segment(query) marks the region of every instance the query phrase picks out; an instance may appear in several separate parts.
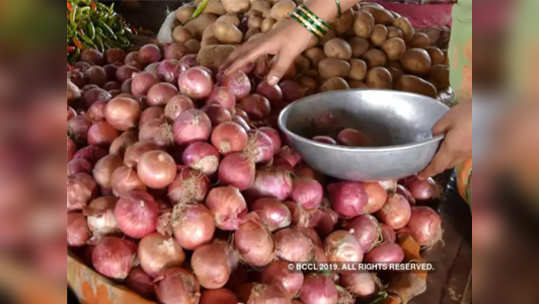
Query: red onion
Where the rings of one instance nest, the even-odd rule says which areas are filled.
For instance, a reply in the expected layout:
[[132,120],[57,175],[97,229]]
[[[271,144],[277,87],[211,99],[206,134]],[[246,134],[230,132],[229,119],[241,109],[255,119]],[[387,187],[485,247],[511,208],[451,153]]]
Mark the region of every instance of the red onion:
[[130,78],[122,82],[121,89],[121,93],[126,94],[130,94],[131,92],[131,90],[132,78]]
[[347,146],[368,146],[372,145],[372,141],[367,135],[360,131],[352,128],[346,128],[339,132],[337,136],[337,139],[339,143]]
[[86,219],[81,212],[68,212],[67,217],[67,225],[66,229],[67,233],[67,242],[69,246],[82,246],[86,244],[91,235],[90,231],[87,224]]
[[225,108],[218,104],[211,104],[204,106],[202,109],[208,116],[213,125],[217,125],[223,122],[232,120],[232,116],[229,110]]
[[97,191],[97,185],[93,178],[89,174],[82,172],[72,175],[67,177],[67,208],[69,211],[74,210],[79,210],[86,206],[89,200],[94,196]]
[[116,97],[108,102],[105,108],[105,116],[108,123],[116,129],[124,131],[135,126],[136,126],[140,113],[140,107],[139,103],[135,100],[131,98],[121,97]]
[[185,259],[185,254],[180,246],[173,238],[169,238],[157,233],[153,233],[146,236],[140,240],[138,248],[138,259],[143,270],[152,277],[156,277],[165,269],[174,266],[180,266]]
[[386,242],[395,242],[396,240],[396,234],[394,230],[389,225],[385,224],[381,223],[383,224],[380,224],[382,236],[383,241]]
[[73,159],[83,158],[88,160],[92,164],[107,154],[105,150],[102,147],[94,145],[89,145],[79,150],[74,154]]
[[191,266],[195,275],[202,286],[209,289],[221,288],[225,285],[229,278],[231,271],[230,254],[231,254],[229,245],[224,241],[216,239],[212,243],[200,246],[193,253],[191,259]]
[[196,60],[197,54],[188,54],[183,56],[179,59],[181,65],[185,66],[187,68],[185,69],[195,66],[197,63],[197,58]]
[[195,99],[202,99],[207,97],[210,95],[213,88],[213,81],[210,73],[201,67],[192,67],[181,73],[178,78],[178,86],[182,94],[183,94]]
[[197,171],[187,168],[181,168],[178,173],[175,180],[169,185],[168,194],[169,199],[175,204],[180,204],[200,202],[203,201],[210,187],[210,183],[207,176]]
[[87,117],[93,122],[95,122],[100,121],[105,119],[105,109],[107,105],[108,101],[97,101],[92,104],[88,109],[87,113]]
[[271,139],[273,146],[273,152],[274,154],[278,153],[281,148],[281,140],[279,134],[279,132],[273,128],[269,127],[260,127],[262,128],[257,129],[267,135]]
[[248,299],[247,304],[263,304],[267,303],[282,304],[287,304],[291,303],[290,299],[280,290],[276,286],[263,284],[255,284],[252,288]]
[[211,136],[211,140],[212,144],[216,147],[221,154],[227,154],[233,152],[238,152],[242,150],[247,146],[248,138],[246,131],[238,124],[231,121],[218,124],[213,130]]
[[296,203],[291,201],[284,201],[283,204],[285,204],[291,212],[292,224],[298,227],[306,227],[310,228],[314,227],[318,222],[319,218],[319,214],[317,214],[317,210],[307,210],[302,207]]
[[122,65],[116,69],[115,75],[117,80],[122,83],[129,79],[133,76],[134,73],[138,72],[138,70],[136,67],[128,65]]
[[305,276],[303,286],[301,290],[300,297],[301,301],[306,304],[316,304],[320,303],[331,304],[338,304],[338,292],[335,284],[331,278],[327,275],[313,273]]
[[315,211],[316,217],[317,219],[314,227],[321,236],[325,236],[332,232],[338,221],[338,214],[330,208],[320,208]]
[[141,238],[155,231],[158,219],[159,207],[151,195],[146,192],[136,190],[128,193],[121,197],[116,204],[114,212],[119,228],[127,235],[134,238]]
[[301,98],[305,95],[306,91],[307,90],[295,81],[291,80],[284,80],[279,83],[279,87],[280,87],[283,93],[283,100],[287,102],[291,102]]
[[261,282],[265,284],[272,285],[276,287],[284,293],[289,298],[293,298],[297,296],[303,284],[304,277],[302,272],[291,271],[289,268],[289,263],[285,261],[281,260],[276,260],[270,264],[262,271],[261,276]]
[[91,66],[90,62],[83,60],[81,60],[74,63],[73,66],[76,69],[73,71],[80,71],[84,72],[85,70]]
[[218,168],[220,159],[220,154],[215,148],[215,147],[205,142],[195,142],[186,147],[182,155],[182,162],[191,168],[199,171],[206,175],[210,175],[216,172]]
[[138,51],[132,51],[128,53],[127,53],[124,59],[124,64],[126,65],[130,65],[137,68],[137,69],[141,69],[145,66],[144,65],[138,62]]
[[243,98],[250,94],[251,88],[251,83],[247,75],[244,72],[238,71],[233,74],[228,76],[227,76],[222,80],[221,85],[228,88],[236,97],[238,99]]
[[121,84],[119,82],[115,81],[108,81],[108,82],[104,84],[103,88],[109,91],[109,92],[113,90],[120,90],[121,88]]
[[101,145],[106,144],[110,144],[115,138],[119,136],[119,132],[115,128],[105,121],[101,121],[93,124],[88,130],[87,139],[88,143],[91,144]]
[[208,139],[210,135],[212,126],[209,118],[207,114],[200,110],[194,109],[190,109],[181,113],[175,121],[173,126],[174,138],[177,144],[181,145],[200,140],[204,141]]
[[136,255],[136,244],[129,240],[116,237],[105,237],[99,240],[92,252],[92,263],[95,269],[100,273],[110,278],[123,280],[127,277],[134,263]]
[[189,271],[179,267],[172,267],[164,270],[160,277],[156,279],[155,292],[160,303],[169,304],[179,303],[186,304],[195,304],[199,303],[200,295],[200,286],[194,275]]
[[153,74],[157,77],[158,77],[158,67],[159,63],[157,62],[153,62],[145,67],[144,70],[145,72],[149,72]]
[[286,199],[292,192],[293,183],[292,179],[291,172],[280,168],[270,167],[265,167],[263,168],[257,169],[256,174],[255,181],[248,191],[250,196],[254,198],[267,197],[274,197],[280,200]]
[[381,229],[378,222],[375,217],[369,214],[365,214],[354,218],[354,219],[347,223],[345,227],[349,232],[355,236],[359,243],[363,252],[366,252],[370,250],[375,246],[381,235]]
[[152,150],[154,151],[149,151],[143,154],[140,159],[137,166],[137,173],[141,181],[150,188],[159,189],[165,188],[175,180],[177,169],[174,159],[166,152],[159,150]]
[[157,73],[160,78],[165,81],[171,83],[175,83],[177,80],[181,68],[178,60],[174,59],[165,59],[158,64]]
[[316,180],[310,179],[295,179],[291,196],[292,199],[306,209],[317,209],[320,205],[322,201],[323,195],[323,189],[321,185]]
[[239,225],[238,229],[234,233],[234,245],[242,260],[248,264],[254,266],[264,266],[268,264],[273,260],[274,254],[274,243],[270,232],[255,214],[250,214],[245,221]]
[[112,189],[111,181],[111,177],[114,170],[122,165],[122,159],[120,155],[110,154],[105,156],[98,161],[96,163],[93,169],[92,173],[95,180],[102,188],[107,189]]
[[374,294],[378,290],[377,283],[377,279],[375,274],[367,272],[357,272],[342,272],[340,276],[340,283],[343,287],[356,296],[360,299],[366,299]]
[[411,205],[415,205],[416,204],[416,200],[415,199],[408,189],[404,187],[405,186],[399,184],[398,186],[397,184],[396,193],[397,193],[403,196],[408,200]]
[[256,88],[256,92],[261,95],[265,97],[272,103],[279,103],[281,102],[283,98],[283,94],[281,88],[277,85],[270,86],[267,82],[260,82]]
[[366,191],[363,184],[359,182],[341,182],[328,185],[327,189],[329,193],[330,200],[333,208],[342,218],[351,218],[365,213],[365,207],[368,200]]
[[111,99],[112,98],[111,94],[107,91],[103,89],[99,88],[93,88],[84,92],[83,95],[85,106],[89,107],[90,106],[94,103],[100,101],[107,101]]
[[162,82],[154,84],[148,91],[147,94],[147,104],[152,106],[159,105],[165,105],[172,97],[176,95],[178,91],[175,86],[167,82]]
[[147,274],[139,267],[137,267],[132,269],[125,281],[127,287],[132,290],[145,297],[146,298],[153,298],[155,293],[154,292],[154,288],[153,279]]
[[380,220],[391,227],[396,230],[405,227],[408,223],[410,219],[411,215],[411,209],[410,205],[406,199],[402,195],[398,194],[391,194],[383,207],[377,214]]
[[68,76],[71,82],[77,86],[79,88],[80,88],[86,84],[86,80],[82,71],[78,70],[71,70],[73,71],[68,71]]
[[247,112],[249,116],[259,120],[265,118],[270,114],[271,110],[271,105],[268,99],[261,95],[257,94],[252,94],[241,99],[238,104],[238,107]]
[[235,294],[229,290],[224,288],[219,289],[205,290],[202,294],[200,304],[237,304],[239,301]]
[[273,143],[270,137],[263,132],[258,130],[250,132],[247,146],[245,151],[251,156],[255,163],[264,162],[270,161],[273,157],[274,154],[273,149]]
[[315,141],[323,143],[332,145],[336,145],[337,143],[332,137],[328,136],[314,136],[312,139]]
[[119,48],[112,48],[105,50],[105,54],[106,62],[111,63],[123,63],[124,60],[126,55],[125,51]]
[[161,118],[157,118],[149,121],[139,127],[139,141],[147,141],[152,142],[157,145],[161,147],[166,147],[172,145],[174,142],[173,127],[165,120]]
[[403,185],[409,190],[413,197],[417,200],[426,200],[439,198],[441,194],[441,189],[439,185],[431,178],[423,180],[420,179],[416,176],[412,176],[402,180]]
[[365,256],[365,261],[369,263],[401,263],[404,259],[404,252],[398,244],[390,242],[385,242],[370,250]]
[[139,190],[146,191],[146,186],[139,178],[136,171],[132,168],[124,165],[117,168],[113,171],[111,178],[111,184],[112,190],[114,195],[119,196],[123,195],[128,192],[134,190]]
[[336,230],[327,236],[324,242],[324,247],[325,253],[327,257],[329,262],[361,262],[363,258],[363,251],[359,242],[352,234],[347,231],[343,230]]
[[67,176],[68,176],[81,172],[90,173],[92,169],[92,165],[87,159],[81,158],[77,158],[79,159],[73,159],[68,162],[66,166],[67,168]]
[[102,53],[96,49],[91,48],[87,48],[82,51],[80,56],[80,60],[88,62],[97,65],[101,65],[105,63],[104,58],[103,53]]
[[188,49],[181,43],[177,43],[173,42],[165,47],[164,50],[164,58],[167,59],[174,59],[181,60],[183,56],[183,58],[187,57]]
[[221,187],[216,187],[210,190],[206,198],[205,203],[212,213],[217,227],[222,230],[236,230],[241,222],[240,217],[246,212],[247,208],[245,200],[240,192],[237,188],[228,186],[223,186]]
[[144,71],[142,72],[135,73],[132,75],[131,90],[132,94],[136,96],[145,95],[148,91],[154,84],[158,83],[157,77],[151,72]]
[[67,122],[67,134],[77,142],[82,142],[86,141],[87,137],[88,131],[92,123],[83,115],[79,115],[74,117]]
[[411,217],[407,227],[415,241],[422,246],[431,247],[436,243],[442,239],[441,217],[430,207],[422,206],[417,206],[412,208]]
[[180,246],[185,249],[189,250],[193,250],[202,245],[211,241],[215,231],[215,224],[211,212],[203,204],[178,204],[174,206],[172,217],[172,227],[174,236]]
[[272,198],[262,198],[255,201],[250,207],[252,211],[256,212],[262,223],[272,232],[278,229],[283,228],[290,226],[291,222],[291,213],[287,206],[276,199]]
[[137,60],[142,64],[146,65],[155,62],[159,61],[161,58],[161,51],[157,45],[153,44],[146,44],[139,49],[138,54]]
[[242,118],[247,122],[250,120],[248,114],[243,110],[238,107],[235,107],[233,110],[233,114]]
[[310,261],[313,257],[313,243],[311,239],[302,232],[294,228],[285,228],[274,233],[274,239],[276,252],[277,256],[285,260],[293,262],[305,262]]
[[321,240],[317,232],[313,228],[303,227],[295,227],[296,230],[299,231],[309,238],[314,246],[321,247],[323,245]]
[[117,224],[116,219],[114,215],[114,208],[117,202],[117,198],[110,196],[103,196],[95,199],[90,202],[84,209],[84,214],[87,218],[87,223],[90,230],[93,234],[94,238],[103,235],[117,233],[121,232]]
[[395,192],[397,189],[397,181],[395,180],[385,180],[381,181],[378,181],[378,182],[386,192]]
[[124,155],[124,164],[129,167],[135,167],[138,163],[141,157],[145,152],[155,150],[160,148],[156,144],[149,142],[139,141],[130,146],[126,148]]
[[365,213],[374,213],[380,210],[384,205],[387,199],[387,193],[381,186],[378,182],[364,182],[364,188],[368,198],[367,203],[365,207]]
[[288,146],[283,146],[277,155],[277,158],[286,161],[290,166],[295,167],[301,160],[301,155],[298,153],[292,148]]
[[[250,131],[251,129],[251,128],[246,119],[241,116],[237,115],[233,115],[232,120],[233,121],[237,123],[243,127],[246,131]],[[236,109],[236,113],[238,112]]]
[[218,176],[221,183],[232,185],[242,191],[248,189],[254,183],[256,171],[255,170],[255,164],[245,153],[236,152],[227,155],[222,159],[218,171]]
[[190,109],[194,109],[195,107],[192,100],[188,97],[184,95],[179,94],[170,98],[167,103],[164,110],[165,116],[172,121],[176,120],[179,116],[183,112]]
[[157,119],[163,120],[165,116],[164,117],[164,112],[163,107],[157,106],[151,106],[142,111],[142,112],[140,116],[139,123],[140,127],[141,126],[152,120]]
[[208,104],[213,104],[215,103],[220,105],[225,108],[229,109],[233,109],[236,105],[236,97],[228,88],[224,87],[215,86],[212,91],[206,102]]
[[95,84],[99,86],[103,86],[106,82],[107,80],[107,76],[106,72],[103,67],[95,65],[84,71],[84,75],[90,84]]

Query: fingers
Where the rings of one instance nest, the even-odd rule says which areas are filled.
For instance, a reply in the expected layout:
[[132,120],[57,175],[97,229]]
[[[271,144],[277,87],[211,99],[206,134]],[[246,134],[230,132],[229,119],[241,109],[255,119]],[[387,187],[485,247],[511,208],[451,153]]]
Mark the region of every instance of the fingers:
[[442,145],[428,166],[422,171],[418,174],[418,178],[422,179],[426,179],[435,175],[441,173],[452,166],[453,161],[452,160],[451,154],[447,145],[444,140]]
[[253,62],[260,56],[269,52],[268,51],[264,44],[247,44],[240,47],[233,52],[231,54],[221,68],[224,70],[225,75],[230,75],[249,63]]
[[437,136],[446,132],[449,128],[451,124],[451,120],[449,111],[445,116],[444,116],[433,126],[432,131],[434,136]]
[[290,66],[294,60],[294,56],[291,56],[282,52],[278,56],[278,57],[267,76],[266,80],[268,84],[272,86],[277,84],[280,80],[286,73]]

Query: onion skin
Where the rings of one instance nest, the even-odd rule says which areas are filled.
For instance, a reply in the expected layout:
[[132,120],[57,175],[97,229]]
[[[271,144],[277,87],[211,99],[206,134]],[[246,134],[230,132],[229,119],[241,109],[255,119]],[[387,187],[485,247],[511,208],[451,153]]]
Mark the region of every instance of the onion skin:
[[272,232],[278,229],[283,228],[290,226],[291,222],[291,213],[287,206],[276,199],[272,198],[260,198],[251,204],[250,209],[256,213],[260,219],[263,224]]
[[365,207],[365,213],[374,213],[380,210],[384,205],[388,197],[387,193],[378,182],[364,182],[364,188],[368,198],[367,203]]
[[222,80],[221,85],[228,88],[237,99],[245,98],[250,93],[251,89],[251,83],[247,75],[244,72],[238,71],[233,74],[228,76],[227,76]]
[[369,251],[365,256],[365,261],[369,263],[401,263],[404,259],[404,252],[398,244],[390,242],[385,242]]
[[247,208],[245,200],[240,192],[238,188],[227,186],[217,187],[211,189],[206,198],[205,203],[212,213],[217,227],[222,230],[237,230],[241,221],[240,222],[240,217],[246,212]]
[[330,304],[338,304],[338,292],[335,284],[329,276],[321,274],[308,274],[304,279],[304,283],[301,291],[300,296],[301,301],[305,304],[317,304],[321,303]]
[[147,274],[139,267],[137,267],[132,269],[125,281],[127,287],[132,290],[136,292],[146,298],[153,298],[155,294],[154,289],[153,279]]
[[158,76],[163,80],[170,83],[174,83],[176,82],[180,72],[181,72],[181,69],[179,61],[175,59],[165,59],[158,64],[157,73]]
[[139,141],[147,141],[152,142],[161,147],[166,147],[170,146],[174,143],[173,130],[171,125],[167,121],[163,119],[158,118],[147,122],[139,127]]
[[248,138],[247,132],[238,124],[231,121],[218,124],[213,130],[211,136],[211,141],[213,145],[218,149],[219,153],[224,154],[241,151],[247,146]]
[[250,132],[249,136],[248,145],[245,150],[255,162],[255,163],[266,162],[270,161],[273,157],[274,154],[273,149],[273,143],[270,137],[263,132],[256,130]]
[[95,65],[94,65],[85,70],[84,73],[85,78],[88,79],[88,83],[93,84],[95,84],[99,86],[103,86],[106,82],[107,80],[107,76],[106,72],[103,67]]
[[365,208],[368,199],[363,184],[359,182],[341,182],[337,183],[331,184],[327,186],[332,207],[342,218],[351,218],[365,213]]
[[216,289],[208,290],[203,291],[200,302],[200,304],[237,304],[239,301],[235,294],[229,290],[225,288]]
[[132,168],[124,165],[116,168],[113,172],[111,176],[111,185],[113,194],[117,196],[121,196],[132,190],[140,190],[145,191],[146,187],[144,183],[140,180],[136,171]]
[[192,67],[181,73],[178,78],[178,86],[182,94],[186,95],[194,99],[202,99],[206,98],[211,94],[213,87],[213,81],[210,73],[201,67]]
[[388,225],[382,223],[380,226],[381,228],[382,237],[384,242],[396,242],[396,234],[394,230]]
[[253,198],[268,197],[273,197],[279,200],[285,200],[292,192],[293,183],[291,172],[283,169],[271,167],[257,169],[256,174],[255,181],[248,191],[249,196]]
[[195,170],[202,172],[203,174],[210,175],[214,174],[217,170],[219,165],[220,157],[219,153],[215,147],[205,142],[194,142],[189,145],[182,153],[182,160],[184,164]]
[[231,271],[230,259],[229,255],[231,254],[229,246],[225,241],[215,239],[212,243],[200,246],[193,253],[191,260],[191,266],[195,275],[202,286],[209,289],[214,289],[223,287],[229,279]]
[[116,237],[105,237],[99,240],[92,252],[92,263],[95,269],[101,274],[113,279],[125,279],[128,275],[134,263],[136,253],[136,247],[135,243],[129,240]]
[[127,53],[124,59],[124,64],[126,65],[130,65],[136,67],[137,69],[141,69],[145,66],[138,62],[138,51],[132,51],[128,53]]
[[338,142],[341,144],[348,146],[368,146],[372,145],[372,141],[367,135],[360,131],[355,129],[350,128],[346,128],[338,133],[337,138]]
[[274,243],[270,231],[263,225],[255,214],[251,214],[255,216],[242,223],[234,233],[234,246],[239,253],[242,260],[248,264],[254,266],[264,266],[270,263],[274,257]]
[[84,208],[84,214],[86,217],[87,223],[90,230],[93,234],[94,238],[103,235],[118,233],[122,232],[121,231],[118,226],[116,219],[114,215],[114,210],[116,203],[118,199],[112,196],[103,196],[95,199],[90,202],[87,207]]
[[152,277],[156,277],[165,269],[174,266],[178,266],[182,264],[185,259],[185,254],[180,246],[173,238],[169,238],[157,233],[153,233],[146,236],[140,240],[138,248],[138,259],[143,270]]
[[363,251],[358,240],[352,234],[347,231],[343,230],[336,230],[327,236],[324,242],[324,248],[325,254],[330,262],[361,262],[363,258]]
[[102,121],[93,124],[88,130],[87,140],[89,144],[102,145],[107,145],[111,144],[114,139],[119,136],[119,132],[113,127],[109,123]]
[[339,217],[336,212],[329,208],[318,208],[315,212],[317,218],[314,227],[320,236],[325,236],[331,233],[334,229],[337,224]]
[[133,74],[139,71],[136,67],[128,65],[122,65],[116,69],[115,75],[117,80],[122,83],[131,78]]
[[288,146],[283,146],[277,155],[277,159],[286,161],[291,167],[295,167],[301,160],[302,159],[300,154],[298,153],[292,148]]
[[316,180],[312,179],[295,179],[291,196],[292,199],[306,209],[318,209],[322,201],[323,195],[323,187]]
[[[182,62],[181,58],[182,59],[186,57],[190,55],[185,55],[188,53],[188,49],[181,43],[177,43],[173,42],[165,47],[164,50],[164,58],[167,59],[176,59]],[[195,63],[193,64],[196,64],[196,60]]]
[[94,103],[100,101],[107,101],[111,99],[112,98],[111,94],[107,91],[101,88],[97,87],[98,88],[93,88],[83,92],[83,98],[85,105],[85,106],[89,107]]
[[194,109],[189,109],[179,115],[175,121],[173,127],[174,139],[177,144],[182,145],[187,144],[191,142],[200,140],[205,141],[209,138],[212,129],[212,125],[210,120],[206,113],[200,110]]
[[160,49],[157,45],[153,44],[146,44],[141,47],[138,52],[137,61],[142,64],[146,65],[155,62],[159,61],[161,58],[161,51]]
[[379,224],[376,218],[370,214],[360,215],[361,216],[356,217],[346,224],[345,228],[352,234],[353,234],[358,241],[364,253],[372,249],[376,244],[379,238],[381,233],[381,229]]
[[430,248],[435,244],[442,239],[442,235],[441,218],[434,210],[429,207],[423,206],[416,206],[412,208],[411,217],[407,227],[415,241],[422,246]]
[[271,263],[262,271],[261,276],[261,282],[265,284],[272,285],[276,287],[280,290],[289,298],[293,298],[297,296],[303,284],[304,276],[302,272],[298,272],[289,270],[289,263],[285,261],[281,260],[276,260]]
[[267,303],[280,304],[290,304],[291,300],[282,292],[276,287],[272,285],[260,284],[255,284],[252,288],[248,299],[247,304],[263,304]]
[[189,250],[193,250],[204,244],[208,243],[212,240],[215,230],[215,224],[211,213],[208,208],[201,204],[178,204],[174,206],[172,217],[172,227],[174,236],[179,245],[183,248]]
[[172,203],[177,204],[195,203],[203,201],[210,187],[210,182],[207,176],[197,171],[187,168],[181,168],[178,173],[175,180],[168,186],[168,197]]
[[67,177],[67,210],[71,211],[74,210],[79,210],[85,207],[90,199],[96,194],[97,190],[97,184],[94,180],[88,173],[81,172]]
[[93,164],[107,154],[105,149],[99,146],[95,145],[90,145],[80,149],[73,155],[73,159],[83,158],[87,160],[91,163]]
[[229,89],[225,87],[215,86],[212,91],[206,102],[208,104],[218,104],[227,109],[234,109],[236,105],[236,97]]
[[416,204],[416,200],[415,199],[408,189],[404,187],[405,186],[399,184],[399,185],[396,186],[396,193],[397,193],[403,196],[409,201],[411,205],[415,205]]
[[257,94],[253,94],[243,98],[239,102],[237,106],[249,114],[248,116],[258,120],[262,119],[268,116],[271,112],[271,105],[268,99],[261,95]]
[[102,188],[107,189],[112,189],[112,174],[116,169],[122,165],[122,159],[120,155],[110,154],[105,156],[98,161],[96,163],[93,169],[93,176],[95,180]]
[[139,72],[132,75],[131,90],[132,94],[136,96],[146,95],[148,91],[154,84],[158,83],[158,79],[154,73],[143,71],[144,72]]
[[[87,113],[87,117],[93,122],[95,122],[100,121],[105,119],[105,109],[108,103],[107,101],[97,101],[92,104],[88,109]],[[68,130],[70,126],[72,125],[68,125]]]
[[188,97],[184,95],[178,94],[169,99],[165,107],[164,112],[165,117],[172,121],[176,120],[180,114],[187,110],[195,108],[193,101]]
[[410,219],[411,215],[411,209],[410,205],[406,199],[401,195],[396,193],[389,196],[387,201],[383,208],[379,211],[377,213],[378,218],[383,222],[388,225],[392,228],[396,230],[405,227],[408,223]]
[[274,238],[276,253],[276,255],[282,259],[292,262],[305,262],[310,261],[313,257],[313,248],[314,246],[312,240],[302,232],[294,228],[285,228],[274,233]]
[[229,110],[217,104],[211,104],[203,107],[202,109],[208,116],[213,125],[217,125],[223,122],[230,121],[232,120],[232,116]]
[[340,275],[340,284],[347,290],[356,296],[360,299],[366,299],[374,294],[377,290],[377,281],[374,274],[367,272],[342,272]]
[[87,138],[87,134],[90,127],[91,123],[85,116],[81,115],[74,117],[67,122],[67,130],[68,136],[72,138],[78,142],[85,142]]
[[403,185],[409,190],[413,197],[417,200],[422,201],[439,198],[441,195],[441,191],[440,186],[433,180],[435,179],[430,178],[423,180],[420,179],[416,176],[412,176],[402,180]]
[[254,183],[256,171],[254,162],[246,155],[240,152],[237,152],[226,155],[221,162],[218,171],[218,175],[220,183],[228,184],[237,188],[241,191],[248,189]]
[[267,98],[272,104],[275,103],[279,103],[282,101],[283,97],[283,93],[281,89],[278,85],[274,85],[272,86],[270,85],[266,82],[260,82],[257,87],[256,90],[257,93]]
[[160,303],[169,304],[174,304],[178,303],[187,304],[195,304],[199,303],[200,295],[200,286],[193,274],[187,270],[179,267],[172,267],[164,270],[160,277],[156,279],[155,292]]
[[166,152],[159,150],[144,152],[139,161],[137,167],[137,173],[141,181],[147,186],[154,189],[161,189],[166,187],[174,181],[177,172],[177,168],[174,159]]
[[378,182],[386,192],[392,193],[397,191],[397,181],[395,180],[385,180],[381,181],[378,181]]
[[135,132],[131,130],[124,132],[113,141],[109,147],[109,154],[114,154],[123,155],[126,149],[137,141],[137,136]]
[[166,105],[169,100],[178,93],[177,88],[173,85],[167,82],[161,82],[155,84],[148,90],[147,95],[147,104],[151,106]]
[[314,136],[312,139],[315,141],[323,143],[332,145],[336,145],[337,143],[334,139],[328,136]]
[[90,173],[92,169],[92,165],[87,159],[81,158],[77,158],[79,159],[73,159],[67,163],[66,168],[67,166],[67,176],[73,175],[80,172]]
[[81,212],[67,212],[67,225],[66,229],[67,233],[67,244],[70,246],[82,246],[86,244],[91,235],[90,231],[88,227],[86,219]]
[[106,104],[105,111],[105,117],[108,123],[116,129],[124,131],[136,126],[141,112],[140,105],[137,101],[131,98],[123,97],[115,97]]
[[124,154],[124,164],[129,167],[135,167],[138,163],[141,157],[145,152],[155,150],[160,148],[156,144],[149,142],[139,141],[132,145],[127,148]]
[[119,228],[127,235],[134,238],[141,238],[155,231],[159,214],[159,207],[151,195],[146,192],[140,191],[131,191],[119,199],[115,206],[114,213],[118,223]]
[[279,133],[276,129],[269,127],[262,127],[258,129],[259,131],[264,133],[265,134],[271,139],[273,148],[273,152],[274,154],[278,153],[281,148],[282,143],[280,137]]

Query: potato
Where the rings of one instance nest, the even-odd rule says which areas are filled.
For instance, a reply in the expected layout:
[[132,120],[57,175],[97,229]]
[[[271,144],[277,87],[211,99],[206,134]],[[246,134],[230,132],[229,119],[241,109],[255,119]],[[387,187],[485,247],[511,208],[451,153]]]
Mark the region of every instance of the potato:
[[207,46],[217,45],[221,45],[221,44],[218,39],[213,36],[211,36],[202,40],[201,41],[201,48],[203,48]]
[[223,22],[232,24],[236,26],[238,26],[240,25],[240,21],[236,14],[232,14],[231,13],[220,16],[219,18],[217,18],[216,22]]
[[440,64],[444,64],[446,59],[443,51],[437,47],[431,46],[432,47],[427,47],[426,49],[430,56],[431,57],[432,65]]
[[381,24],[376,24],[371,35],[371,41],[373,45],[378,46],[382,46],[382,44],[386,41],[388,33],[388,30],[386,26]]
[[188,39],[184,44],[187,48],[189,51],[189,53],[198,53],[201,47],[201,42],[195,39]]
[[406,49],[406,45],[403,39],[396,37],[386,40],[382,46],[382,48],[386,54],[388,59],[391,60],[399,60],[402,55],[405,51]]
[[263,20],[261,26],[261,31],[264,33],[272,29],[274,24],[277,22],[273,19],[271,18],[267,18]]
[[250,28],[246,31],[244,39],[246,40],[250,40],[251,37],[260,33],[261,33],[259,28],[253,28],[255,27],[251,28]]
[[421,31],[423,32],[428,36],[430,41],[432,45],[437,45],[441,35],[441,29],[439,28],[426,28]]
[[413,75],[407,75],[402,75],[398,81],[396,85],[396,89],[409,92],[420,94],[436,98],[437,94],[437,90],[435,86],[431,83],[417,76]]
[[306,76],[302,76],[297,80],[300,85],[307,89],[307,94],[311,94],[315,92],[318,88],[318,82],[314,78]]
[[387,68],[390,72],[392,76],[393,81],[394,85],[398,80],[404,73],[402,69],[402,65],[401,65],[400,61],[392,61],[388,63]]
[[275,3],[271,9],[270,14],[271,18],[278,20],[288,18],[290,13],[292,13],[296,8],[296,4],[291,0],[281,0],[276,3]]
[[384,67],[374,67],[367,72],[366,83],[369,88],[384,89],[391,89],[393,84],[392,83],[392,76],[389,70]]
[[310,68],[311,63],[307,57],[303,55],[298,55],[300,56],[297,56],[294,63],[295,63],[295,66],[298,73],[301,74],[305,71]]
[[426,48],[431,45],[430,39],[429,38],[427,34],[420,32],[416,32],[412,38],[408,43],[408,47],[411,48]]
[[204,41],[209,39],[210,38],[215,38],[214,25],[213,23],[212,25],[208,26],[203,32],[201,38],[201,42],[205,42]]
[[321,48],[315,47],[307,49],[304,53],[305,55],[310,61],[314,66],[318,66],[319,62],[323,59],[327,57],[326,56],[324,52]]
[[339,38],[333,38],[324,44],[324,52],[327,57],[342,59],[349,60],[352,56],[352,49],[349,43],[343,39]]
[[360,59],[353,59],[350,61],[351,67],[350,72],[348,76],[348,78],[355,80],[362,80],[366,77],[367,69],[368,69],[367,64],[364,60]]
[[270,3],[268,1],[264,0],[255,0],[251,2],[251,11],[255,11],[260,13],[264,18],[270,17],[271,7]]
[[224,15],[226,12],[222,3],[221,0],[209,0],[204,10],[204,13],[209,13],[219,15]]
[[254,15],[250,15],[248,19],[248,28],[260,28],[263,20],[264,19],[260,16]]
[[388,39],[396,37],[403,38],[404,36],[404,35],[401,29],[394,26],[388,26],[388,35],[387,37]]
[[248,0],[221,0],[222,3],[226,12],[231,13],[235,13],[244,12],[248,11],[248,10],[250,6],[250,1]]
[[213,26],[214,28],[214,34],[217,39],[221,42],[225,44],[236,44],[241,43],[243,37],[243,33],[234,25],[230,23],[222,22],[215,22]]
[[354,27],[354,32],[358,37],[365,38],[370,38],[373,29],[375,24],[375,20],[373,16],[369,12],[365,11],[360,11],[357,15],[354,22],[353,29]]
[[387,63],[387,59],[386,55],[382,50],[373,48],[367,51],[362,57],[367,63],[369,67],[370,68],[378,66],[383,66]]
[[338,90],[345,90],[350,89],[350,87],[346,80],[340,77],[334,77],[327,79],[320,87],[320,91],[322,92]]
[[447,89],[450,85],[449,76],[449,66],[444,64],[435,64],[437,65],[433,65],[429,74],[428,80],[439,90],[443,90]]
[[319,62],[318,67],[320,77],[325,79],[337,76],[342,77],[348,77],[350,70],[350,64],[346,61],[341,59],[329,58],[324,58]]
[[440,37],[438,41],[437,42],[437,46],[443,49],[447,48],[450,38],[450,34],[451,34],[450,30],[447,26],[443,26],[439,29],[441,29]]
[[204,14],[206,13],[202,14],[198,17],[194,19],[187,22],[184,27],[196,38],[200,38],[205,29],[216,21],[217,17],[215,15],[211,14]]
[[415,31],[415,30],[408,18],[404,17],[400,17],[396,19],[395,20],[393,24],[393,25],[398,28],[403,32],[404,36],[404,40],[407,41],[411,40],[414,35]]
[[368,87],[365,82],[358,80],[350,79],[349,81],[348,79],[349,86],[354,89],[368,89]]
[[429,54],[426,50],[418,48],[412,48],[405,51],[400,60],[402,65],[405,70],[411,73],[422,75],[427,74],[430,70],[432,64],[431,59]]
[[341,35],[345,33],[351,28],[353,28],[353,24],[354,22],[355,16],[352,10],[348,10],[341,15],[341,17],[337,18],[334,23],[332,27],[335,31],[337,34]]
[[196,8],[193,4],[184,4],[176,10],[176,19],[183,25],[187,23],[190,19],[192,15]]
[[351,38],[349,42],[350,42],[352,49],[352,53],[353,57],[360,57],[369,49],[370,45],[369,41],[363,38],[358,37],[354,37],[352,38]]
[[198,64],[205,66],[210,68],[217,69],[222,65],[230,54],[235,50],[236,46],[230,45],[211,45],[202,47],[197,56],[197,60]]
[[178,42],[182,42],[182,43],[192,38],[192,36],[190,32],[181,25],[179,25],[175,27],[172,32],[172,37],[173,41]]
[[367,7],[369,8],[365,8],[373,15],[376,24],[391,25],[394,23],[395,19],[390,11],[386,10],[385,8],[373,7]]

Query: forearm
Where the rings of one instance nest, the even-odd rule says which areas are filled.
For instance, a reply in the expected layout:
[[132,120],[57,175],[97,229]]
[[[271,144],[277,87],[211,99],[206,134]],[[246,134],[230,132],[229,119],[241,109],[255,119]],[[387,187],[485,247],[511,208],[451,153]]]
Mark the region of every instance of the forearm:
[[[338,8],[337,4],[335,0],[310,0],[303,2],[309,9],[323,20],[329,23],[336,19],[338,14]],[[358,3],[362,0],[340,0],[341,12],[343,13],[354,6],[354,5]]]

